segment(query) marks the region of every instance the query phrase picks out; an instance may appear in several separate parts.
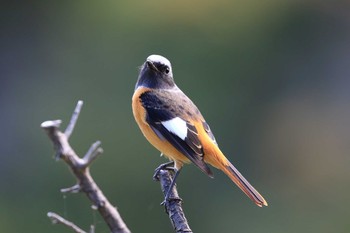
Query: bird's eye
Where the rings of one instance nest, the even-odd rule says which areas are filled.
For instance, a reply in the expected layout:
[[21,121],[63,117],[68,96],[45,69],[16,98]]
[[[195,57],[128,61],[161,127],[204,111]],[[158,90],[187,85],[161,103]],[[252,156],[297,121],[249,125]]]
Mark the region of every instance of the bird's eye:
[[169,74],[170,70],[170,68],[168,67],[165,68],[165,73],[168,74]]

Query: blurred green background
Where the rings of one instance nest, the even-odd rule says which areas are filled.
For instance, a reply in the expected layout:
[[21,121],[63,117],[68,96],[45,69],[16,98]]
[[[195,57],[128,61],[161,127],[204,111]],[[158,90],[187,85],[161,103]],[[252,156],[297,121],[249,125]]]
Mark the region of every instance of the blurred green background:
[[276,0],[194,1],[153,1],[26,1],[2,1],[0,9],[1,28],[0,39],[0,126],[0,232],[70,232],[64,226],[52,226],[45,214],[49,211],[55,211],[87,230],[90,224],[96,224],[96,232],[109,232],[102,220],[92,209],[84,194],[62,195],[58,190],[75,184],[75,180],[63,162],[54,162],[52,144],[39,126],[45,120],[62,119],[65,127],[78,99],[84,100],[83,111],[70,143],[81,156],[95,140],[101,140],[106,153],[92,165],[92,174],[111,202],[116,205],[132,232],[173,232],[167,216],[159,205],[162,200],[159,184],[152,181],[153,169],[166,161],[142,136],[132,116],[131,99],[139,68],[149,54],[162,54],[172,62],[176,83],[196,103],[211,126],[223,152],[265,197],[269,203],[268,208],[258,208],[220,172],[215,169],[215,179],[210,179],[193,166],[186,166],[178,180],[178,187],[187,217],[194,232],[208,233],[213,232],[285,232],[349,232],[350,150],[350,5],[348,1],[280,1]]

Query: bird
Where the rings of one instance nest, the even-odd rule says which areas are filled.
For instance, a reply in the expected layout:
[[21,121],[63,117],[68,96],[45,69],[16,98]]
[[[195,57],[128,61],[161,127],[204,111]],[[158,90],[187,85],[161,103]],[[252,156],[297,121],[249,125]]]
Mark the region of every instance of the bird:
[[166,157],[171,161],[158,167],[158,171],[163,168],[169,168],[175,171],[173,181],[166,195],[163,203],[170,200],[169,194],[184,164],[192,162],[195,165],[204,173],[213,179],[213,174],[208,164],[222,171],[259,207],[267,206],[268,204],[263,197],[243,176],[225,156],[219,148],[213,133],[198,108],[174,82],[172,66],[169,60],[163,56],[154,54],[147,57],[146,61],[142,64],[135,87],[132,99],[132,108],[134,117],[141,131],[147,140]]

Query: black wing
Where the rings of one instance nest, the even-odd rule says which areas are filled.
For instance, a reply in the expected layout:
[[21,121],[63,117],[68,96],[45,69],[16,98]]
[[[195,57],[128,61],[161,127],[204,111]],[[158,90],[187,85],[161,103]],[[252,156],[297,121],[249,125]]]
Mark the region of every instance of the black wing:
[[183,120],[185,119],[181,118],[181,114],[176,106],[171,106],[174,102],[169,96],[161,95],[157,95],[151,92],[145,92],[140,96],[141,102],[147,113],[146,120],[158,137],[164,140],[164,139],[168,141],[178,150],[182,153],[192,162],[198,167],[205,173],[211,177],[214,177],[210,169],[203,159],[204,154],[203,152],[203,148],[199,139],[198,138],[198,133],[194,125],[187,121],[186,120],[187,132],[186,137],[184,140],[175,134],[170,131],[161,123],[179,117]]

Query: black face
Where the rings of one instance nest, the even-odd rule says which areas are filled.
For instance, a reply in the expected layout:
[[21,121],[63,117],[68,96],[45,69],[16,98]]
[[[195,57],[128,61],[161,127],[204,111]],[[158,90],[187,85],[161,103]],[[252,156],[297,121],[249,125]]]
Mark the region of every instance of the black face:
[[146,61],[143,65],[141,69],[135,89],[141,86],[158,89],[169,89],[175,86],[175,85],[170,68],[166,65],[161,63],[156,62]]
[[165,76],[170,75],[170,67],[169,67],[166,65],[161,63],[146,61],[146,65],[151,69],[156,70],[154,71],[159,71],[161,73]]

